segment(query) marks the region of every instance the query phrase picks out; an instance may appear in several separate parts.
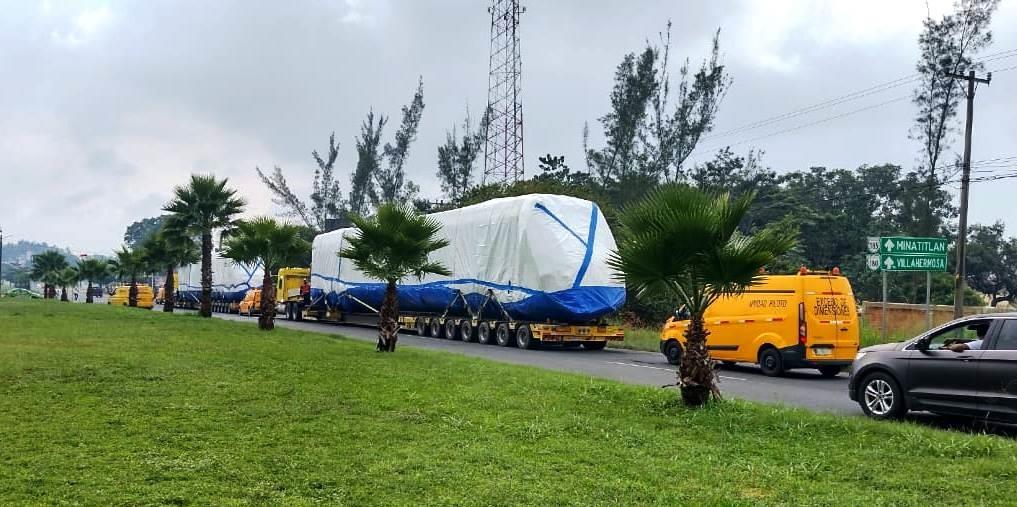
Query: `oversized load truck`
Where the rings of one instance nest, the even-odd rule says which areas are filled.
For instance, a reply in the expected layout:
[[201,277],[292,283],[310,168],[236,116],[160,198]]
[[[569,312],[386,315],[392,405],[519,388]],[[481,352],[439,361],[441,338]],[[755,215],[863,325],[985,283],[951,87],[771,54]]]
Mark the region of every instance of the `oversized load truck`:
[[[242,264],[220,256],[216,250],[212,252],[212,308],[214,312],[231,313],[239,313],[239,304],[250,289],[260,287],[263,281],[264,272],[260,263],[252,265]],[[178,291],[175,306],[194,309],[200,308],[202,286],[201,281],[201,263],[196,263],[178,268],[177,273]]]
[[[611,340],[623,340],[622,328],[609,325],[603,319],[619,309],[625,301],[625,284],[616,278],[606,260],[617,244],[597,204],[581,199],[557,195],[533,194],[524,196],[496,199],[480,204],[428,215],[443,225],[438,235],[448,240],[449,245],[432,253],[429,260],[440,262],[451,271],[451,276],[427,275],[423,280],[407,279],[398,286],[400,326],[424,336],[533,348],[544,342],[601,349]],[[353,227],[318,235],[313,241],[309,302],[294,297],[284,301],[286,317],[376,324],[386,284],[361,274],[352,261],[338,255],[357,232]]]

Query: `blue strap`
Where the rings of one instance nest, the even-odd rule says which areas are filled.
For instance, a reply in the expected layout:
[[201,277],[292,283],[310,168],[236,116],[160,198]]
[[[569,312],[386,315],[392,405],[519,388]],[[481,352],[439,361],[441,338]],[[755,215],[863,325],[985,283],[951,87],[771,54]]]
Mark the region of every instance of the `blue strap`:
[[549,210],[545,206],[540,203],[536,203],[534,206],[535,208],[540,210],[545,213],[549,216],[560,225],[581,243],[585,246],[588,244],[574,231],[569,227],[560,219]]
[[596,231],[598,220],[598,208],[596,204],[592,203],[590,223],[586,242],[584,242],[586,249],[582,264],[573,283],[573,288],[578,288],[581,284],[591,262]]

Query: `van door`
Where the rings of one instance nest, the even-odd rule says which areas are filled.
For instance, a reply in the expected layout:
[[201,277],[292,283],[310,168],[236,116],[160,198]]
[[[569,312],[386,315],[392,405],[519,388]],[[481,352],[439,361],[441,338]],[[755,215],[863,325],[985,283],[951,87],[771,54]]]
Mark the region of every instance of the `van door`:
[[[835,282],[841,277],[827,276],[805,276],[805,282],[803,307],[806,325],[806,359],[816,361],[845,359],[845,350],[851,348],[844,343],[849,333],[841,331],[841,317],[852,320],[848,299],[854,295],[844,293],[843,285]],[[852,349],[847,359],[853,359],[855,353]]]

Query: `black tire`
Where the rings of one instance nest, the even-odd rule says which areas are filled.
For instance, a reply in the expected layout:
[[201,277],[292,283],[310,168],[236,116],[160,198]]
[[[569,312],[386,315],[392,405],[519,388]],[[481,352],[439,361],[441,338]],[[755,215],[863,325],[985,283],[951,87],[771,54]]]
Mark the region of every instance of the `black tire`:
[[455,340],[459,338],[458,334],[458,327],[454,319],[446,319],[444,323],[444,335],[447,339],[451,340]]
[[298,322],[303,321],[303,314],[302,305],[299,303],[295,303],[293,306],[294,316],[294,320]]
[[821,374],[825,378],[832,378],[837,376],[841,372],[843,368],[839,366],[832,366],[828,365],[826,366],[820,366],[817,368]]
[[509,347],[514,344],[514,340],[511,339],[511,335],[509,331],[507,323],[502,322],[498,324],[496,328],[495,335],[495,340],[498,345],[504,347]]
[[473,329],[472,322],[468,319],[463,319],[459,326],[459,332],[461,340],[465,342],[471,342],[473,339]]
[[517,327],[515,335],[517,347],[521,349],[531,349],[536,348],[536,343],[532,336],[532,332],[529,326],[525,324],[522,324]]
[[665,345],[663,352],[669,363],[673,365],[679,365],[681,361],[682,351],[681,345],[680,345],[677,340],[669,340]]
[[778,377],[783,375],[785,371],[781,354],[776,348],[769,346],[763,349],[759,355],[759,363],[762,373],[768,376],[774,377]]
[[426,321],[421,317],[417,317],[414,322],[414,326],[418,336],[426,336],[427,326],[428,328]]
[[479,344],[487,345],[492,343],[493,334],[491,328],[491,323],[484,321],[479,323],[477,330],[477,340]]
[[858,385],[857,399],[862,411],[869,417],[882,420],[899,418],[907,412],[902,392],[896,380],[888,374],[883,372],[875,372],[866,376]]
[[444,329],[439,319],[437,318],[430,318],[430,336],[436,338],[442,338],[443,336]]
[[601,350],[605,348],[608,342],[605,341],[583,341],[583,348],[587,350]]

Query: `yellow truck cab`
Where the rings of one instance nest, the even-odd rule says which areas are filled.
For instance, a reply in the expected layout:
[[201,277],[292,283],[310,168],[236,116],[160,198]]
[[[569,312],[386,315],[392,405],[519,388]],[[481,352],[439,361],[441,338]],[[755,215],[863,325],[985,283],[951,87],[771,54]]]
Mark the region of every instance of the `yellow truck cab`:
[[247,291],[243,300],[239,304],[239,308],[238,313],[245,315],[252,316],[260,312],[261,306],[261,288],[255,288]]
[[300,293],[300,288],[305,279],[310,279],[310,268],[303,268],[285,267],[278,270],[276,284],[276,291],[277,313],[284,315],[289,320],[302,320],[303,314],[303,300]]
[[[709,332],[707,346],[711,358],[729,364],[742,362],[759,364],[764,374],[777,377],[792,368],[816,368],[826,377],[835,376],[853,361],[859,346],[860,330],[858,315],[850,282],[835,269],[831,272],[809,272],[803,269],[796,275],[777,275],[763,276],[758,283],[739,295],[721,298],[710,306],[704,315],[705,327]],[[667,321],[661,335],[660,349],[670,363],[679,365],[685,339],[683,335],[689,321],[676,315]]]
[[[148,284],[137,283],[137,308],[153,309],[154,305],[154,294],[152,289]],[[129,297],[130,285],[120,285],[115,288],[108,301],[109,305],[129,306]]]

